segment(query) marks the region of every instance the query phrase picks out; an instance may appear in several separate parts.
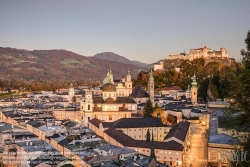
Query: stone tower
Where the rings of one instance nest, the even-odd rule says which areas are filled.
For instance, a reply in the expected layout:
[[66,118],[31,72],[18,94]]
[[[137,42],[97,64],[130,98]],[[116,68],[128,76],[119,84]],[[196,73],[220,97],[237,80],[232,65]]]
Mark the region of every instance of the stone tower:
[[75,96],[74,87],[72,83],[71,82],[70,87],[68,91],[69,97],[69,102],[73,102],[73,97]]
[[129,96],[132,92],[132,82],[130,72],[128,69],[128,74],[127,74],[125,83],[126,91],[126,96]]
[[151,167],[156,167],[156,159],[154,147],[154,143],[153,130],[152,133],[152,141],[151,150],[148,162],[148,166]]
[[86,126],[88,126],[88,121],[93,118],[93,103],[92,92],[90,91],[86,91],[85,94],[85,101],[80,103],[81,111],[82,123]]
[[148,141],[149,143],[150,139],[150,135],[149,128],[146,134],[146,141]]
[[88,112],[92,112],[93,110],[93,103],[92,92],[90,91],[86,91],[85,94],[85,98],[84,109],[85,113],[87,111]]
[[149,78],[148,83],[148,92],[150,96],[150,99],[153,105],[154,102],[154,81],[152,69],[151,69]]
[[192,85],[191,90],[191,101],[193,105],[196,105],[197,103],[197,92],[198,88],[197,87],[197,83],[195,74],[194,74],[192,83],[190,84]]

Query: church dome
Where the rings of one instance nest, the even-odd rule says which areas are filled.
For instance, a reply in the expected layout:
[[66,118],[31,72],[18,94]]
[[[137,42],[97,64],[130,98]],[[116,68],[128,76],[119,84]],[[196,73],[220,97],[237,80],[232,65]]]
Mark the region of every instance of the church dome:
[[115,100],[112,98],[107,98],[104,103],[109,104],[117,104],[116,100]]
[[106,92],[116,92],[116,86],[114,84],[110,83],[105,83],[107,84],[103,85],[103,91]]
[[111,81],[109,77],[105,77],[107,78],[104,78],[103,83],[104,84],[110,83]]

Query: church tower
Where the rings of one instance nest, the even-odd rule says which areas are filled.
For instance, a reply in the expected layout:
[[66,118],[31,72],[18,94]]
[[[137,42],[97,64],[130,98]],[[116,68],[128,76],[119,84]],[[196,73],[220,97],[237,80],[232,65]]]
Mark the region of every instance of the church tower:
[[93,103],[92,92],[90,91],[86,91],[85,94],[85,100],[84,111],[87,112],[92,112],[93,110]]
[[150,96],[150,99],[153,105],[154,102],[154,81],[152,69],[151,69],[149,78],[148,83],[148,92]]
[[85,91],[85,101],[80,103],[80,107],[81,113],[82,121],[85,126],[88,126],[88,121],[93,118],[93,103],[92,92],[90,91]]
[[111,70],[110,68],[109,73],[110,83],[114,84],[114,82],[113,75]]
[[186,91],[186,99],[190,99],[191,98],[191,94],[190,85],[188,85],[188,89]]
[[73,102],[73,97],[75,96],[74,87],[72,83],[71,82],[70,87],[68,91],[69,97],[69,102]]
[[126,92],[126,96],[129,96],[132,92],[132,82],[130,72],[128,69],[128,75],[127,73],[125,84]]
[[197,92],[198,88],[197,87],[197,83],[195,74],[194,74],[192,83],[190,84],[192,85],[191,90],[191,101],[193,105],[197,104]]
[[151,150],[148,162],[148,166],[151,167],[156,167],[156,159],[154,147],[154,143],[153,130],[152,133],[152,143]]

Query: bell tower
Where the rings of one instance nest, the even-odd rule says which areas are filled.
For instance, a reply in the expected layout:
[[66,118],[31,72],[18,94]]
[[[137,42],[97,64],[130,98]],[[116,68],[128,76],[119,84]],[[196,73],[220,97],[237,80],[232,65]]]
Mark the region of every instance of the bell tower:
[[73,102],[73,97],[75,96],[74,87],[72,83],[71,82],[70,87],[68,91],[69,97],[69,102]]
[[196,105],[197,103],[197,92],[198,88],[197,87],[197,83],[195,74],[194,74],[192,83],[190,84],[192,85],[191,90],[191,101],[193,105]]
[[90,91],[86,91],[85,94],[85,98],[84,111],[87,112],[92,112],[93,110],[93,103],[92,92]]
[[132,82],[130,72],[128,69],[128,75],[127,73],[125,84],[126,92],[126,96],[129,96],[132,92]]

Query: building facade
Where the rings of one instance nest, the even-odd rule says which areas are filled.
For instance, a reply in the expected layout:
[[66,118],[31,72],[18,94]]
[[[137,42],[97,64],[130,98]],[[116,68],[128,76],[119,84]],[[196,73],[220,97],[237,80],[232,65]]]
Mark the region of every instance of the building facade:
[[136,111],[137,109],[137,103],[130,97],[129,96],[132,92],[132,83],[131,78],[130,71],[128,71],[125,82],[120,82],[116,84],[114,84],[113,76],[111,70],[107,72],[107,77],[103,80],[102,97],[93,97],[91,91],[85,91],[85,98],[80,103],[81,122],[86,126],[88,125],[88,121],[91,119],[96,118],[106,122],[112,122],[117,120],[121,118],[127,118],[131,117],[131,113]]

